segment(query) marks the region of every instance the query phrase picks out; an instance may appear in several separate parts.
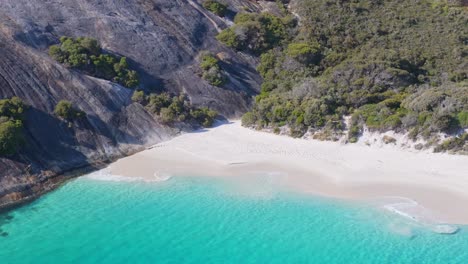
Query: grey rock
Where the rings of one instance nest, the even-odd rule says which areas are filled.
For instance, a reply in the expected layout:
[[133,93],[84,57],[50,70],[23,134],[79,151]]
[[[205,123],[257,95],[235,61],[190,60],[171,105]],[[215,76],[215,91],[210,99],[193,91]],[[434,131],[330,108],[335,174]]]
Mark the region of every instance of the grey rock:
[[[176,1],[158,0],[1,0],[0,8],[0,98],[18,96],[30,106],[26,113],[25,145],[17,156],[0,158],[0,206],[22,201],[47,191],[79,172],[69,173],[79,169],[98,168],[111,161],[175,136],[180,131],[160,125],[141,105],[131,102],[132,90],[104,80],[94,78],[56,63],[47,55],[48,47],[58,42],[60,36],[88,36],[98,39],[106,51],[128,57],[131,66],[138,70],[142,80],[141,89],[186,93],[194,105],[211,107],[227,117],[238,117],[248,109],[253,95],[258,92],[261,79],[254,69],[258,60],[246,54],[234,52],[218,43],[214,38],[220,29],[227,27],[227,20],[218,17],[201,8],[201,1],[181,0]],[[224,52],[230,61],[223,63],[223,68],[228,74],[230,81],[224,88],[212,87],[198,75],[197,57],[203,49],[216,53]],[[86,113],[86,119],[74,122],[71,127],[52,114],[56,103],[63,99],[68,100]],[[257,11],[258,6],[247,0],[233,0],[228,2],[233,14],[244,6]]]

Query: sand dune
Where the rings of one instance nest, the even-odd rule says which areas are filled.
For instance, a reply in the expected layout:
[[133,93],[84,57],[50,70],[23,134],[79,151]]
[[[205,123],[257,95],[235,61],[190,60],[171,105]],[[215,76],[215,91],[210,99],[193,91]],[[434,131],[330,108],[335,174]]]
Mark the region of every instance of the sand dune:
[[251,130],[241,127],[239,120],[210,129],[182,135],[172,140],[156,145],[145,151],[118,161],[109,167],[111,174],[127,177],[140,177],[150,181],[155,180],[167,179],[169,175],[184,175],[229,177],[246,183],[256,174],[266,175],[283,187],[321,195],[342,198],[364,200],[381,205],[387,199],[394,201],[395,197],[412,201],[406,206],[398,205],[419,220],[464,224],[468,224],[468,157],[444,154],[438,154],[423,152],[411,152],[388,147],[373,147],[298,139]]

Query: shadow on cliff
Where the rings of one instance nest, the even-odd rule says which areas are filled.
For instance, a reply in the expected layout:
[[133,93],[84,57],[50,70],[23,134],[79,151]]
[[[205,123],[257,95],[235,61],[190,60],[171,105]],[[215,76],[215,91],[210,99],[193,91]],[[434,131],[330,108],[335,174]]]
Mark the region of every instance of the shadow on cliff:
[[243,92],[250,96],[256,95],[258,92],[252,89],[247,89],[247,87],[252,87],[252,84],[248,82],[245,78],[245,76],[251,76],[255,74],[256,74],[256,70],[244,64],[234,61],[233,61],[229,63],[223,62],[221,60],[221,67],[227,71],[232,78],[236,79],[241,85],[241,86],[245,88],[244,90],[240,90],[235,88],[236,87],[230,88],[226,88],[230,86],[229,85],[225,88],[223,89],[226,89],[234,91],[239,93]]
[[[118,129],[111,130],[108,125],[98,117],[93,115],[89,115],[82,120],[70,124],[61,120],[50,114],[34,107],[29,107],[26,116],[24,135],[25,135],[25,143],[19,155],[8,157],[11,162],[16,162],[30,164],[38,168],[51,168],[52,171],[62,171],[77,167],[88,166],[90,165],[86,156],[81,151],[104,151],[108,145],[115,146],[121,143],[134,144],[141,144],[140,140],[133,136]],[[119,121],[111,121],[112,124]]]
[[77,150],[78,143],[76,138],[74,129],[69,127],[67,123],[37,108],[30,107],[27,112],[25,127],[26,144],[24,148],[25,156],[31,157],[35,161],[41,163],[42,167],[48,167],[58,169],[66,164],[66,167],[81,166],[88,163],[86,156]]
[[[109,124],[106,123],[97,116],[88,114],[85,120],[81,122],[83,128],[89,130],[90,133],[94,133],[104,137],[109,141],[106,143],[110,143],[116,146],[121,143],[132,144],[142,144],[143,142],[134,136],[114,127],[125,125],[127,124],[122,124],[122,121],[118,115],[114,116],[109,122],[109,123],[113,124],[113,129],[109,129]],[[101,144],[94,144],[94,148],[97,145],[103,145]]]

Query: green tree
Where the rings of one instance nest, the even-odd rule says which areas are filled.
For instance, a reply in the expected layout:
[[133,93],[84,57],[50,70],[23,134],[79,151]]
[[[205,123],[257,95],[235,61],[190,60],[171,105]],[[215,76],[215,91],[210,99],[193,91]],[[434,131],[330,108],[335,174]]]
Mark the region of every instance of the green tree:
[[60,37],[60,45],[54,45],[49,48],[49,52],[50,56],[59,62],[66,64],[71,67],[80,69],[96,77],[114,81],[126,87],[131,88],[138,86],[139,82],[139,77],[136,71],[130,69],[128,62],[126,57],[120,57],[110,54],[104,54],[100,45],[96,39],[85,37],[81,37],[76,39],[68,37]]
[[145,95],[144,91],[134,91],[134,92],[131,99],[132,99],[133,102],[136,102],[141,104],[144,105],[146,104],[147,98]]
[[214,0],[205,0],[203,3],[203,7],[208,10],[221,17],[223,17],[225,16],[227,11],[227,7],[226,5]]
[[233,28],[227,28],[219,33],[216,37],[217,40],[223,43],[227,46],[232,48],[236,50],[240,50],[243,48],[241,44],[241,41],[239,37],[234,31]]
[[319,61],[321,54],[320,48],[320,44],[316,43],[313,44],[309,43],[292,43],[288,45],[288,47],[286,53],[291,57],[302,63],[307,64],[312,63],[317,64]]
[[166,123],[167,124],[173,123],[176,119],[176,114],[171,108],[167,108],[165,107],[160,110],[160,115],[162,122]]
[[84,112],[78,110],[73,107],[72,103],[66,100],[61,100],[56,106],[54,112],[57,116],[65,120],[70,121],[70,122],[75,120],[84,116]]
[[210,54],[206,54],[201,57],[200,67],[203,71],[202,78],[212,85],[220,87],[224,85],[227,81],[227,77],[221,69],[220,65],[219,64],[219,60],[212,55]]
[[0,122],[0,156],[7,156],[12,155],[17,152],[18,148],[19,148],[23,141],[23,137],[22,133],[23,125],[20,120],[10,120],[5,122]]

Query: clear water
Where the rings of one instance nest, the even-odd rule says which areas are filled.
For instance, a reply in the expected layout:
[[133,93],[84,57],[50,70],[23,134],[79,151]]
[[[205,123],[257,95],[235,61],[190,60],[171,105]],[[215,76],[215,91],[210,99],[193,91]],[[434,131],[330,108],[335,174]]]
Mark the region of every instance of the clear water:
[[247,193],[240,191],[221,180],[197,178],[175,178],[163,183],[109,182],[80,178],[29,205],[0,216],[0,263],[202,263],[343,263],[347,264],[384,263],[444,263],[468,264],[468,232],[463,228],[456,235],[440,235],[392,214],[372,209],[367,206],[346,203],[268,189]]

